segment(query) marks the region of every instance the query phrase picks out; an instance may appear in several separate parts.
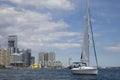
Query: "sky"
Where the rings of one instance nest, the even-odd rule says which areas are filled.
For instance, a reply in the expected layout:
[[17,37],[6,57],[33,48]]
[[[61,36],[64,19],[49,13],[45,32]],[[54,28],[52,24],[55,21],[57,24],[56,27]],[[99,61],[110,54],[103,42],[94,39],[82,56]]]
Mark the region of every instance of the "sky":
[[[7,48],[7,40],[9,35],[17,35],[18,39],[18,48],[21,49],[32,49],[32,55],[36,57],[36,61],[37,61],[39,52],[47,52],[51,51],[55,52],[56,56],[56,60],[60,60],[66,67],[68,64],[68,58],[72,58],[71,62],[78,61],[80,61],[81,49],[82,51],[83,34],[85,22],[85,6],[86,8],[85,0],[0,0],[0,44],[2,48]],[[118,0],[89,0],[90,12],[93,29],[96,47],[98,62],[99,66],[120,66],[120,36],[119,38],[120,30],[120,4],[119,6],[120,1]],[[92,46],[90,43],[90,57],[91,65],[95,66],[95,62],[94,55],[92,50]]]

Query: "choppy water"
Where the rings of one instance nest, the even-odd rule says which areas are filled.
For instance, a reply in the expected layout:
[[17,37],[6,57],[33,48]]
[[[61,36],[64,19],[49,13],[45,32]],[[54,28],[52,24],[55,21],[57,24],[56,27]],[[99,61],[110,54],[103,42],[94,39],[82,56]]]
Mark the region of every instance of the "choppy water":
[[100,69],[99,71],[99,75],[95,76],[96,75],[92,76],[94,75],[73,75],[69,69],[39,69],[35,70],[31,69],[23,69],[19,70],[15,69],[0,69],[0,80],[120,80],[120,68],[109,68],[105,69]]

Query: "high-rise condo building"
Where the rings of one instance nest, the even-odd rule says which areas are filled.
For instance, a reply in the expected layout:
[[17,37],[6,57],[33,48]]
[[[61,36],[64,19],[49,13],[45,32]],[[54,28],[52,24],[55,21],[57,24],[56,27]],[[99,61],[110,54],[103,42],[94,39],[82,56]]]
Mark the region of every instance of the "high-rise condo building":
[[24,57],[23,55],[24,59],[23,57],[24,61],[23,59],[24,63],[24,66],[30,66],[31,64],[31,49],[25,49],[27,50],[23,50],[23,53]]
[[31,65],[33,65],[35,64],[35,57],[31,56],[31,61],[30,59],[31,63],[30,61]]
[[8,51],[10,54],[17,53],[17,48],[18,50],[17,45],[17,35],[10,35],[12,36],[8,36]]
[[42,66],[40,67],[44,67],[45,65],[44,55],[45,53],[44,52],[40,52],[38,56],[38,64]]
[[10,54],[8,54],[8,50],[6,49],[0,48],[0,65],[2,65],[6,66],[6,67],[10,65]]
[[44,53],[45,52],[40,52],[39,55],[39,59],[38,57],[39,61],[38,59],[39,66],[41,63],[41,67],[49,67],[54,66],[53,63],[54,65],[55,59],[55,53],[54,52],[50,52]]

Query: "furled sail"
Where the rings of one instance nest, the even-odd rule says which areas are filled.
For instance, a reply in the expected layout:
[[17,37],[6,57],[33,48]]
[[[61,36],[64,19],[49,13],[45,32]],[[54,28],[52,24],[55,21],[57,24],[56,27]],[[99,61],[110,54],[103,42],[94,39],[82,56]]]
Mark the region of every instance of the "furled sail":
[[87,7],[86,12],[86,19],[85,23],[86,21],[85,26],[84,33],[83,44],[81,56],[81,61],[87,64],[85,65],[88,66],[89,66],[89,32],[88,34],[89,30],[88,32],[89,28],[88,30],[89,26],[89,15],[88,11],[89,13],[88,8],[88,3],[87,2],[86,6],[87,4],[86,9]]

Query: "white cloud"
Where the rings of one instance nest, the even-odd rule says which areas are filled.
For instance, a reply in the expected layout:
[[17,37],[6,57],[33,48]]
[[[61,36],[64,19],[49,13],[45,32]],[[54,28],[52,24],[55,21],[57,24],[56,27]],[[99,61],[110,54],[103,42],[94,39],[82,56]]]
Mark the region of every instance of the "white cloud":
[[120,54],[120,44],[117,44],[117,45],[106,47],[105,49],[110,52],[118,53],[119,52]]
[[68,49],[77,47],[81,47],[82,46],[78,43],[55,43],[53,44],[49,44],[48,47],[53,47],[64,50],[64,49]]
[[76,32],[77,33],[73,32],[56,32],[54,33],[50,33],[48,36],[52,37],[50,38],[55,37],[57,38],[60,37],[58,38],[63,37],[67,37],[65,36],[69,37],[80,36],[80,34]]
[[[6,30],[10,30],[11,27],[11,30],[18,30],[22,29],[20,30],[25,30],[26,28],[26,31],[28,27],[29,29],[27,30],[30,30],[30,28],[29,28],[30,26],[32,31],[34,27],[35,31],[49,31],[47,30],[51,31],[49,30],[63,29],[68,28],[66,27],[70,26],[63,21],[62,20],[57,22],[52,21],[52,17],[50,13],[44,14],[35,12],[22,10],[23,11],[16,11],[15,8],[11,7],[10,8],[6,7],[7,8],[1,8],[0,11],[1,16],[0,14],[1,21],[0,19],[0,25],[5,26],[6,24],[10,24],[8,25],[7,26],[8,29]],[[14,29],[13,28],[14,26]]]
[[69,1],[71,0],[9,0],[14,3],[15,3],[26,6],[26,5],[30,6],[34,6],[38,8],[45,8],[43,7],[50,9],[57,9],[70,10],[74,9],[74,4]]
[[4,38],[2,37],[4,36],[0,35],[0,39]]
[[80,46],[76,43],[67,43],[68,40],[71,40],[69,39],[67,39],[63,42],[65,43],[58,44],[57,41],[60,41],[64,39],[65,36],[65,38],[74,37],[74,38],[80,36],[80,34],[76,32],[72,32],[68,31],[65,30],[71,26],[62,20],[54,21],[53,22],[52,14],[48,13],[43,13],[45,14],[38,12],[34,12],[27,10],[21,9],[17,9],[14,7],[0,7],[0,34],[3,34],[0,36],[7,35],[5,36],[12,35],[18,35],[18,44],[20,47],[21,48],[27,48],[38,49],[39,51],[39,48],[44,46],[45,47],[51,47],[47,45],[50,45],[55,48],[59,48],[59,49],[65,46],[66,48],[66,49],[75,47],[79,47]]

